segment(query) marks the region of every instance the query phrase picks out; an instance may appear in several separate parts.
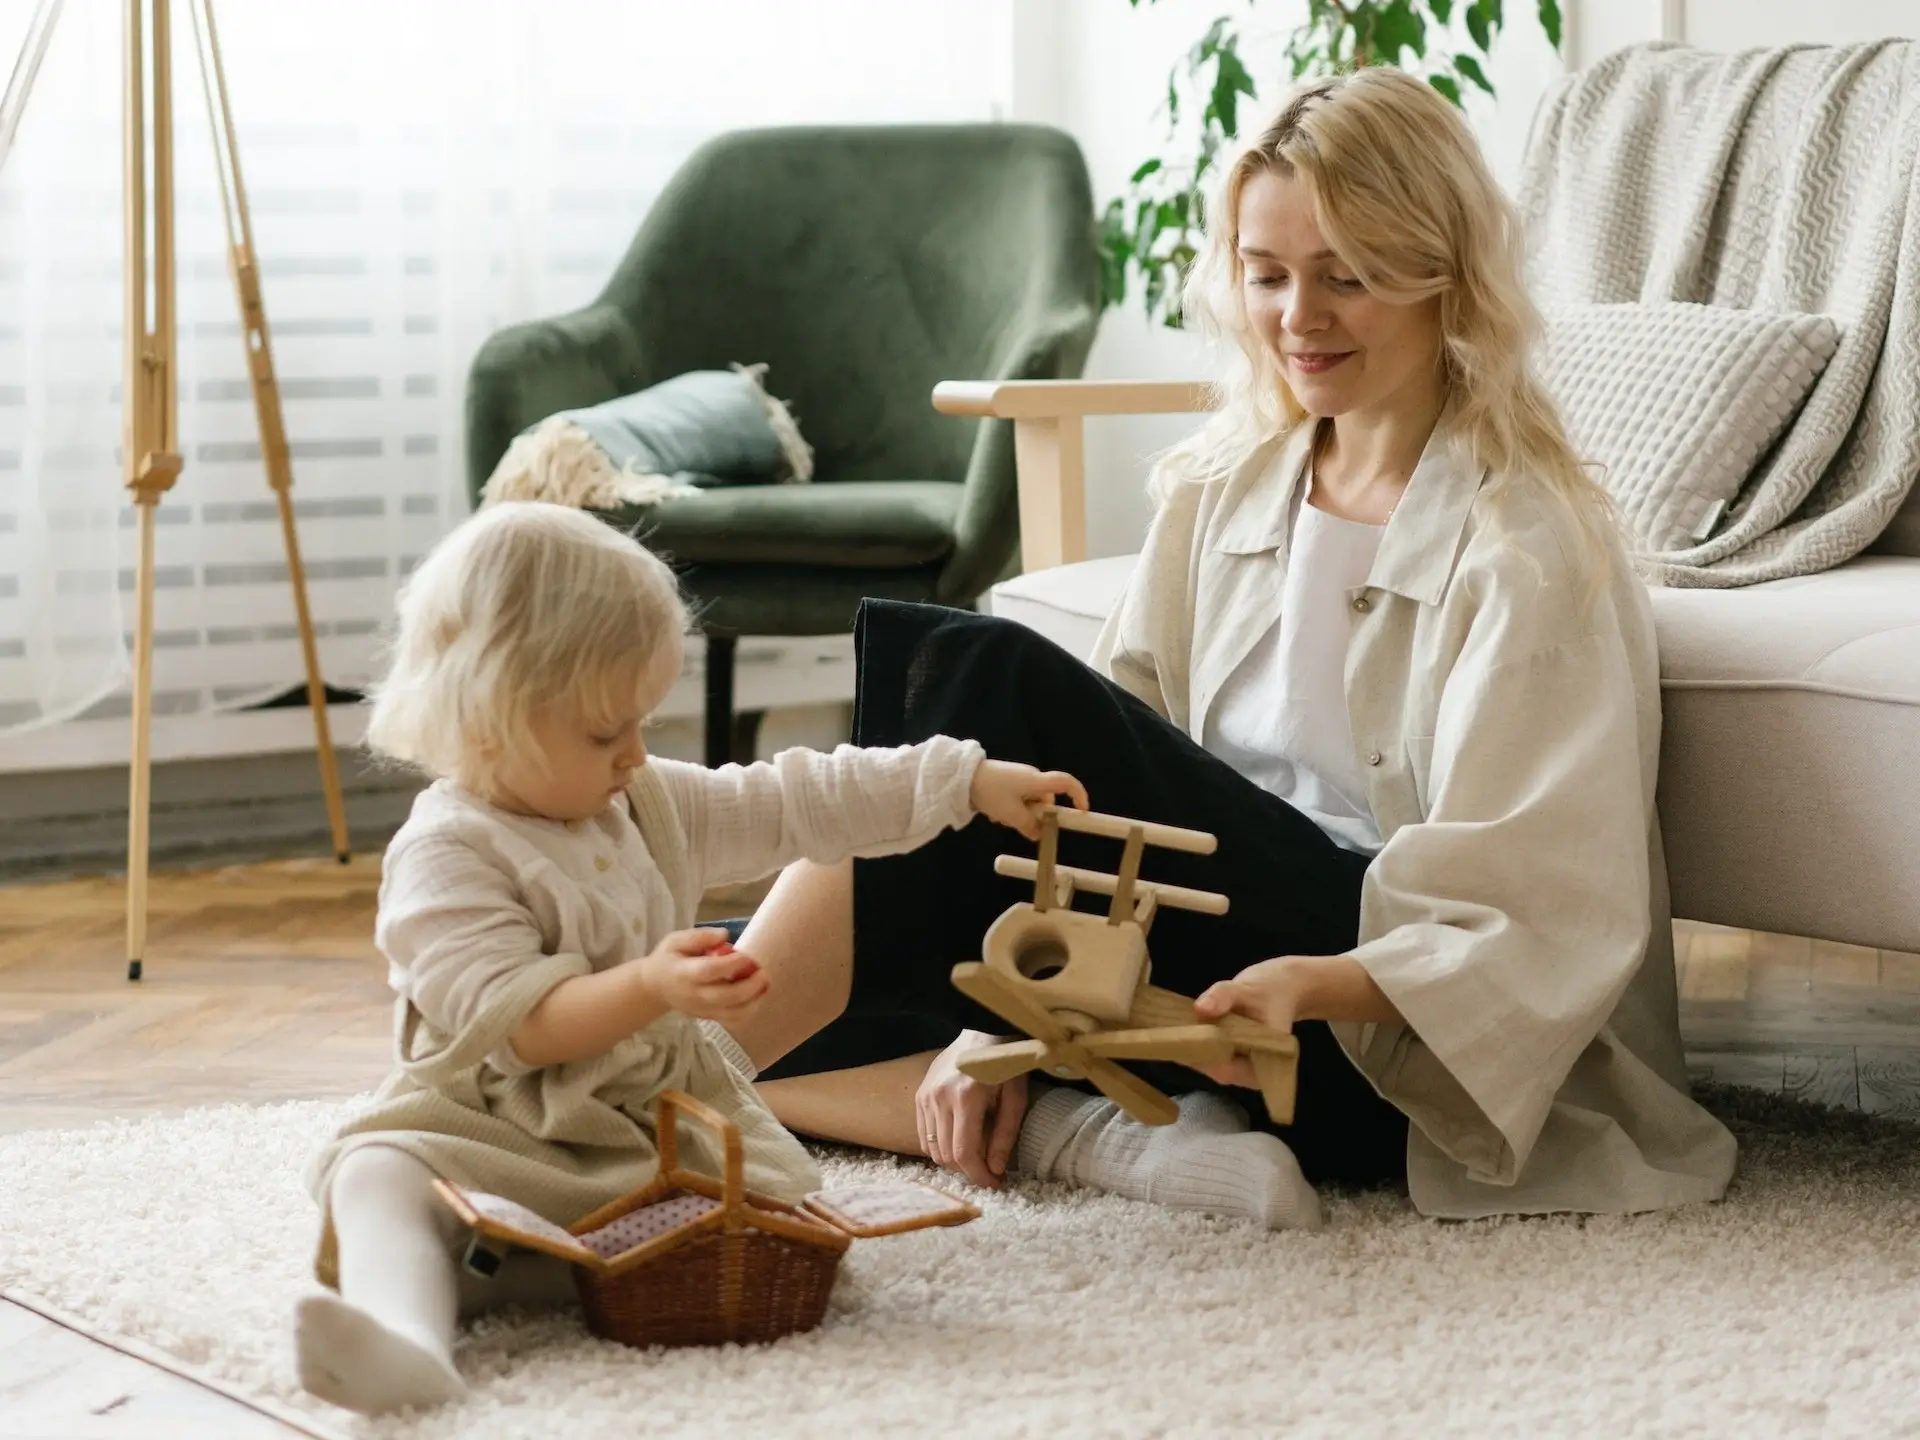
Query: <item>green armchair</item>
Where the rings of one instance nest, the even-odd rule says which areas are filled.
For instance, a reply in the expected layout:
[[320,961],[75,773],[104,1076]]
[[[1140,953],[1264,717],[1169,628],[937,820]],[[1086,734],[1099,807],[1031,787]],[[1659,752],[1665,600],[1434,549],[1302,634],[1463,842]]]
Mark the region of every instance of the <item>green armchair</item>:
[[1077,378],[1091,343],[1100,308],[1094,213],[1088,174],[1077,144],[1061,131],[1020,124],[771,129],[728,134],[702,146],[665,187],[600,297],[578,312],[507,328],[489,338],[472,364],[466,399],[468,484],[475,497],[516,434],[552,413],[624,395],[686,371],[767,362],[767,389],[787,401],[816,457],[813,483],[724,487],[605,517],[635,531],[680,571],[707,639],[706,759],[713,766],[733,757],[733,653],[739,636],[819,635],[849,629],[861,598],[873,596],[965,606],[1017,566],[1018,518],[1011,423],[940,417],[929,404],[935,383],[954,376],[1015,380]]

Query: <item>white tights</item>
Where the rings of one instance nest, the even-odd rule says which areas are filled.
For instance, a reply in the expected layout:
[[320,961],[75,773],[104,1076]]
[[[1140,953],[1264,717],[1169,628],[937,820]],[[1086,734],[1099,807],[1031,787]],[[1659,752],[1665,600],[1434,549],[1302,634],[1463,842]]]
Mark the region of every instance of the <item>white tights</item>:
[[295,1312],[295,1336],[301,1383],[309,1392],[363,1414],[434,1404],[461,1396],[465,1387],[452,1363],[452,1344],[457,1316],[504,1303],[546,1304],[570,1302],[575,1292],[565,1263],[543,1256],[515,1252],[491,1282],[472,1275],[459,1263],[469,1232],[431,1191],[432,1171],[412,1156],[388,1146],[357,1148],[342,1160],[332,1182],[329,1201],[338,1248],[339,1294],[321,1293],[301,1299]]

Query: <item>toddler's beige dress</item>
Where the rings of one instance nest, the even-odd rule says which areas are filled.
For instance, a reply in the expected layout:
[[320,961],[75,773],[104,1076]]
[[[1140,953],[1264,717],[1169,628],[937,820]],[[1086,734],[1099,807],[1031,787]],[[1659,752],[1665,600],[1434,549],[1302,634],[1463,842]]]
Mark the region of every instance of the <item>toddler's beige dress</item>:
[[[694,1020],[672,1012],[599,1057],[540,1068],[521,1063],[508,1038],[545,995],[559,983],[646,955],[671,931],[690,927],[707,887],[756,879],[802,857],[821,863],[909,850],[972,819],[971,783],[983,753],[976,742],[939,738],[897,749],[790,750],[765,763],[717,770],[656,758],[643,765],[624,794],[592,820],[560,822],[509,813],[444,779],[424,791],[385,855],[376,934],[396,995],[396,1070],[312,1160],[306,1179],[324,1214],[316,1274],[328,1286],[338,1285],[327,1192],[343,1157],[364,1145],[400,1148],[452,1183],[510,1198],[562,1226],[646,1184],[658,1172],[652,1105],[663,1090],[683,1089],[731,1118],[743,1134],[747,1187],[792,1202],[821,1185],[816,1166]],[[701,1126],[681,1126],[683,1164],[718,1175],[722,1157]],[[773,991],[761,1003],[786,1003]]]

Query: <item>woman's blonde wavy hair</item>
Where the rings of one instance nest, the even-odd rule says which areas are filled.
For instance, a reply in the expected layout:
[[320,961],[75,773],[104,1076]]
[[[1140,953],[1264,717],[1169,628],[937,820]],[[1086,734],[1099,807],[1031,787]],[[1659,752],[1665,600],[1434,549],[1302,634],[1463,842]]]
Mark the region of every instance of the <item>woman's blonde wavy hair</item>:
[[1374,67],[1301,83],[1289,93],[1275,118],[1229,166],[1207,213],[1213,223],[1183,291],[1183,310],[1225,355],[1224,372],[1216,379],[1216,413],[1194,436],[1171,451],[1156,474],[1156,495],[1163,498],[1172,484],[1222,477],[1259,445],[1308,421],[1271,350],[1253,329],[1247,310],[1237,224],[1241,196],[1250,179],[1267,172],[1299,178],[1313,197],[1318,226],[1327,243],[1375,296],[1399,304],[1439,297],[1445,380],[1455,423],[1497,484],[1539,483],[1565,499],[1587,543],[1580,559],[1589,583],[1602,574],[1619,526],[1610,499],[1576,458],[1555,405],[1533,372],[1530,356],[1542,321],[1524,286],[1524,240],[1519,216],[1490,173],[1462,116],[1425,82],[1391,67]]

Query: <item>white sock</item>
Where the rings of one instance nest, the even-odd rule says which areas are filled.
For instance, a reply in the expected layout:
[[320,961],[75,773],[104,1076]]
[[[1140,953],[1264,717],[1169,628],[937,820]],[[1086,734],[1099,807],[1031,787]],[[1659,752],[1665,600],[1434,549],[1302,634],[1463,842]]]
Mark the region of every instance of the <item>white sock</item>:
[[1323,1221],[1319,1200],[1287,1145],[1273,1134],[1251,1130],[1244,1114],[1226,1098],[1208,1091],[1178,1096],[1179,1120],[1168,1126],[1150,1126],[1134,1120],[1109,1099],[1059,1087],[1042,1089],[1025,1116],[1014,1159],[1017,1172],[1041,1179],[1065,1181],[1164,1206],[1246,1218],[1271,1229],[1317,1229]]
[[432,1174],[421,1162],[395,1148],[371,1147],[355,1151],[343,1160],[332,1183],[329,1201],[339,1252],[340,1294],[322,1293],[303,1298],[296,1308],[295,1337],[301,1383],[308,1391],[344,1408],[370,1414],[438,1403],[463,1395],[466,1387],[452,1364],[451,1349],[458,1299],[458,1272],[453,1250],[461,1226],[430,1189]]
[[703,1019],[696,1023],[713,1043],[734,1070],[741,1075],[750,1083],[757,1079],[758,1070],[745,1050],[718,1021]]

